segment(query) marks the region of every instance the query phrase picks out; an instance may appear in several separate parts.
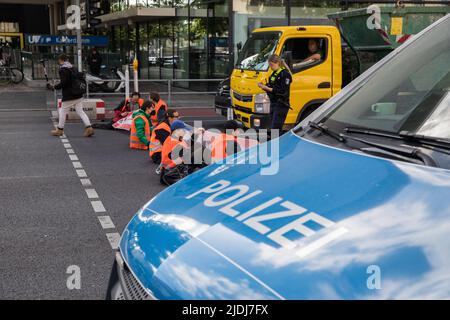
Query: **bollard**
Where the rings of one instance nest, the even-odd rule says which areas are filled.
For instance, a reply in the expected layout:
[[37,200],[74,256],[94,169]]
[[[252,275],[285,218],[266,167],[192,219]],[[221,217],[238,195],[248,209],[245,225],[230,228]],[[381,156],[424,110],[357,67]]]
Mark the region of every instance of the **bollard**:
[[125,69],[125,99],[127,99],[130,95],[129,75],[129,71],[128,64]]
[[133,62],[133,67],[134,85],[134,92],[139,92],[138,77],[138,60],[135,58]]

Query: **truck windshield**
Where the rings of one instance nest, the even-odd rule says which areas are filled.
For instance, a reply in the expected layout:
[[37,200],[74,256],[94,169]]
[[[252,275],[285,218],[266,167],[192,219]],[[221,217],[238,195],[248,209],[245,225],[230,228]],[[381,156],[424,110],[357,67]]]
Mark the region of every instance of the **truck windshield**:
[[265,71],[268,69],[268,57],[274,52],[280,37],[280,32],[259,32],[257,33],[252,33],[247,41],[244,46],[237,63],[236,68],[244,70]]
[[450,32],[450,19],[447,18],[425,34],[389,60],[367,80],[365,84],[346,99],[321,121],[326,126],[340,132],[349,127],[367,128],[399,134],[405,133],[443,139],[450,139]]

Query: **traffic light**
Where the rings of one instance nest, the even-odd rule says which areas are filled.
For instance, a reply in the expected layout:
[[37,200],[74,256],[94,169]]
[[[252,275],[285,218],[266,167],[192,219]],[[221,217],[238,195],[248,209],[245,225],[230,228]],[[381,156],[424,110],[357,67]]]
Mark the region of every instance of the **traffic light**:
[[86,13],[86,23],[87,29],[91,29],[95,27],[97,25],[101,24],[101,19],[95,18],[103,14],[103,11],[100,4],[101,0],[87,0],[85,1]]

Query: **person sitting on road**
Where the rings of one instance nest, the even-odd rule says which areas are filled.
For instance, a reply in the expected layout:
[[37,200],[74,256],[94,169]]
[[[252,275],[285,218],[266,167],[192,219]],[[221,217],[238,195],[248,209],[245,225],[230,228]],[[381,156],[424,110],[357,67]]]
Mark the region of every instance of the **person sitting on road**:
[[99,123],[93,123],[92,128],[113,130],[114,129],[113,125],[120,120],[129,116],[133,112],[141,108],[145,100],[141,98],[139,92],[133,92],[131,98],[132,99],[127,98],[121,101],[118,106],[114,110],[114,116],[111,120]]
[[151,142],[152,130],[150,122],[150,113],[153,107],[152,101],[145,101],[139,110],[135,111],[133,114],[133,119],[131,128],[130,133],[130,148],[133,149],[148,150]]
[[177,110],[173,109],[168,109],[167,112],[167,118],[169,122],[170,126],[174,121],[183,121],[179,119],[181,119],[181,116]]
[[241,151],[241,149],[237,141],[237,138],[240,132],[239,124],[235,120],[230,120],[225,123],[225,132],[216,137],[212,143],[211,148],[211,163],[217,162],[222,160],[231,155]]
[[185,124],[185,123],[180,120],[176,120],[171,124],[172,133],[165,141],[162,148],[161,157],[161,163],[160,182],[166,185],[170,185],[174,183],[188,175],[189,171],[188,167],[184,165],[183,160],[185,153],[190,153],[189,145],[185,140],[186,138],[190,138],[190,133]]
[[129,114],[129,112],[132,112],[141,108],[144,102],[144,99],[140,98],[140,93],[138,92],[133,92],[131,96],[131,99],[127,98],[126,99],[121,101],[119,105],[114,109],[114,117],[112,123],[115,123],[121,119],[127,117]]
[[[149,155],[153,162],[157,164],[161,164],[161,156],[162,146],[167,138],[171,135],[170,123],[166,113],[160,115],[158,119],[158,123],[155,127],[154,125],[151,135],[149,149]],[[157,174],[159,174],[159,167],[156,171]]]
[[155,126],[158,124],[158,118],[161,118],[167,110],[168,109],[167,104],[162,98],[161,100],[159,93],[155,92],[151,92],[153,93],[150,93],[150,101],[151,101],[155,104],[155,109],[152,111],[151,118],[152,125]]

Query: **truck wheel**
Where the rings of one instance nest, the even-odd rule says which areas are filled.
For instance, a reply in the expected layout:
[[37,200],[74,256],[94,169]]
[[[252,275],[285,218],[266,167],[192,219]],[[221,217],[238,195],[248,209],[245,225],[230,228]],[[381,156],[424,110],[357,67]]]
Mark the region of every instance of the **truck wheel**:
[[301,112],[297,121],[297,124],[302,121],[318,108],[321,105],[311,105],[307,107]]

